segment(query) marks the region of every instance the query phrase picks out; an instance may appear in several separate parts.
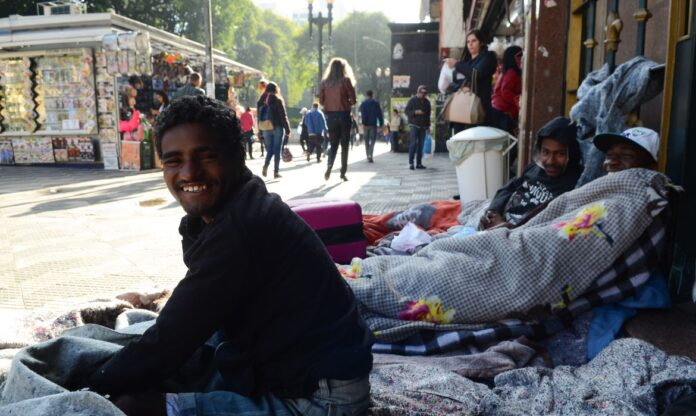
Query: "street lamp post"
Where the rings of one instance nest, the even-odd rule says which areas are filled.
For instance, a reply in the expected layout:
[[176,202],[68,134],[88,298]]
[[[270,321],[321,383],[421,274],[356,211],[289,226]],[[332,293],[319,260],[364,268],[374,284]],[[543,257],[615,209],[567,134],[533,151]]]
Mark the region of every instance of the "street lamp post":
[[317,91],[322,78],[323,70],[323,26],[328,23],[328,34],[329,40],[331,40],[332,34],[332,18],[333,0],[327,0],[328,17],[323,17],[321,11],[320,11],[316,17],[313,14],[313,0],[307,0],[308,6],[309,38],[312,39],[312,25],[316,23],[318,32],[318,68],[317,87]]
[[[377,101],[382,109],[385,109],[384,105],[389,105],[389,103],[391,88],[384,88],[385,84],[388,85],[391,73],[390,67],[385,68],[383,71],[381,67],[378,67],[375,71],[376,89]],[[385,89],[387,90],[387,100],[383,100],[382,94]]]

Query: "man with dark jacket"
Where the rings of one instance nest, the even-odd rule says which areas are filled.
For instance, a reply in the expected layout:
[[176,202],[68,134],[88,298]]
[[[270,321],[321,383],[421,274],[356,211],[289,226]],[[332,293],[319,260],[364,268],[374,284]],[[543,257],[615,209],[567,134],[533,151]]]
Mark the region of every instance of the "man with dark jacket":
[[366,155],[369,163],[373,163],[373,153],[375,144],[377,137],[377,126],[384,126],[383,114],[379,103],[373,99],[373,91],[369,89],[366,93],[366,98],[360,105],[359,110],[364,132]]
[[431,103],[426,97],[426,89],[425,85],[420,85],[417,89],[417,94],[409,99],[405,110],[408,120],[410,136],[409,155],[409,168],[414,171],[414,156],[416,156],[416,169],[427,169],[422,163],[425,136],[430,127]]
[[[98,392],[111,394],[112,401],[128,415],[141,415],[194,414],[365,414],[369,403],[369,373],[372,366],[371,347],[373,336],[358,313],[357,302],[317,235],[276,195],[268,193],[263,182],[245,167],[239,122],[233,112],[221,102],[205,97],[185,97],[176,101],[155,121],[156,149],[162,160],[165,183],[186,212],[178,230],[183,238],[184,263],[189,267],[186,276],[177,286],[156,321],[140,338],[115,353],[88,377],[86,385]],[[210,358],[200,371],[209,367],[211,376],[200,390],[186,393],[167,393],[162,383],[183,367],[195,352],[208,351],[197,356]]]
[[189,75],[189,83],[177,90],[175,94],[175,98],[187,96],[201,96],[205,95],[205,91],[201,87],[202,80],[200,74],[194,72]]
[[581,154],[576,138],[576,126],[567,119],[562,117],[557,117],[549,122],[539,130],[537,135],[536,148],[538,155],[538,161],[529,165],[520,177],[512,180],[497,192],[485,214],[481,218],[479,227],[483,230],[502,225],[519,226],[546,206],[551,200],[564,193],[573,190],[582,171]]

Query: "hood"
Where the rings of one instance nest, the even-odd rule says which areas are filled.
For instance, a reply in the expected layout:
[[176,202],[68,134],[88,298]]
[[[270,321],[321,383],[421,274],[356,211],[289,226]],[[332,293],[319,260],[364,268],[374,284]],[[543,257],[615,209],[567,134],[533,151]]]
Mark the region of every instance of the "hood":
[[566,172],[572,172],[582,168],[582,156],[577,139],[577,125],[566,118],[562,117],[556,117],[543,126],[537,133],[535,148],[536,152],[540,152],[542,139],[550,137],[564,144],[568,147],[569,160],[566,168]]

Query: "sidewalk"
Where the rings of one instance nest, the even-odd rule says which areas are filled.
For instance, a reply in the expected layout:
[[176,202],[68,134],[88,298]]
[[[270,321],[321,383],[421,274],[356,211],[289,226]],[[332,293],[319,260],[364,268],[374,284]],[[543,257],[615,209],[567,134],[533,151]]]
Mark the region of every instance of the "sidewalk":
[[[87,299],[109,297],[126,290],[174,286],[187,272],[181,258],[180,237],[177,230],[183,211],[168,193],[160,172],[130,173],[126,172],[42,167],[2,167],[0,172],[0,310],[21,310],[44,306],[58,308],[73,306],[75,297]],[[298,145],[290,145],[295,160],[289,163],[281,162],[281,180],[266,179],[269,190],[278,193],[284,200],[321,196],[349,198],[361,203],[364,213],[384,213],[435,200],[449,200],[458,193],[455,170],[446,153],[424,159],[427,170],[408,170],[408,154],[389,153],[387,144],[379,141],[375,150],[375,163],[366,163],[363,145],[351,150],[346,183],[339,179],[340,162],[335,165],[330,181],[323,180],[326,163],[306,162]],[[256,147],[254,158],[246,163],[255,174],[260,174],[262,164]]]

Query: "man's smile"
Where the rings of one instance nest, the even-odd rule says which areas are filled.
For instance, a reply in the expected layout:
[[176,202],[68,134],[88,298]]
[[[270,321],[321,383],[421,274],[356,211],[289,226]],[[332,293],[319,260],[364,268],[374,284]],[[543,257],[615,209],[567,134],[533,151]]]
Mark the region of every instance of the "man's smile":
[[205,184],[188,184],[180,187],[181,190],[186,193],[199,193],[207,190],[208,186]]

